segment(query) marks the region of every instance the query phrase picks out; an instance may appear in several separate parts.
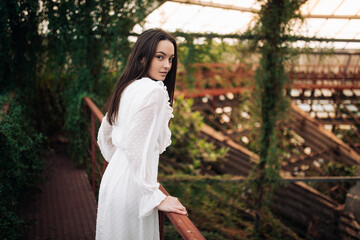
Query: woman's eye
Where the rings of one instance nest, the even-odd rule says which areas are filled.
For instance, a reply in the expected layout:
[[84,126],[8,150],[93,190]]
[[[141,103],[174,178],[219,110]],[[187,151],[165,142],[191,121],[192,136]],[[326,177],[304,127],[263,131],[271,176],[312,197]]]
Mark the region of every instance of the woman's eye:
[[169,61],[171,64],[173,62],[173,58],[170,58]]
[[164,59],[163,58],[163,56],[155,56],[160,60]]

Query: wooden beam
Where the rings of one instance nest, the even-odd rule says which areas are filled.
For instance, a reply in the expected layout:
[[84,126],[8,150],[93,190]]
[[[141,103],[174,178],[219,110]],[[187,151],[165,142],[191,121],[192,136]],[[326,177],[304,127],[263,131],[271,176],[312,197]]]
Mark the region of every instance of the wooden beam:
[[[322,239],[342,239],[342,236],[352,234],[351,236],[355,236],[350,229],[360,232],[360,227],[346,220],[342,217],[337,217],[337,214],[346,215],[347,213],[341,211],[341,206],[329,197],[312,188],[305,184],[305,182],[316,181],[321,182],[360,181],[360,176],[356,177],[327,176],[323,177],[304,177],[300,178],[294,177],[290,177],[288,173],[281,171],[280,174],[283,180],[290,182],[279,187],[271,204],[271,208],[279,215],[287,218],[293,220],[294,227],[303,226],[298,228],[298,232],[304,232],[311,224],[312,219],[314,215],[319,217],[321,225],[317,227],[322,228]],[[205,136],[218,147],[222,146],[230,148],[222,168],[218,168],[219,172],[239,175],[222,181],[228,181],[241,182],[247,180],[247,176],[251,170],[254,163],[258,161],[258,156],[235,142],[230,137],[219,131],[217,131],[204,123],[201,129]],[[215,182],[219,182],[219,180],[209,177],[204,181]],[[336,228],[340,236],[334,236],[332,231]]]
[[332,133],[324,128],[321,123],[312,118],[306,113],[293,103],[291,103],[291,110],[293,130],[294,130],[309,143],[313,143],[308,145],[312,148],[317,149],[322,146],[332,148],[336,152],[337,158],[341,159],[344,164],[351,165],[360,164],[360,155],[348,145],[338,138]]

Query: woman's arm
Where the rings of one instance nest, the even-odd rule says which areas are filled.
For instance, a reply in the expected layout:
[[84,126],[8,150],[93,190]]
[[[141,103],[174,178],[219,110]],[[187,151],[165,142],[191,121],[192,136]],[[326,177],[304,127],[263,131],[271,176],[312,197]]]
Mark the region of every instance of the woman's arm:
[[167,197],[160,191],[157,179],[159,154],[156,150],[157,142],[161,128],[164,122],[164,114],[166,101],[164,93],[161,88],[157,87],[146,92],[147,94],[140,96],[142,100],[134,116],[131,120],[126,139],[126,153],[132,173],[134,179],[138,187],[141,194],[139,216],[147,216]]
[[165,212],[172,212],[184,215],[187,215],[187,213],[186,209],[176,197],[168,196],[157,206],[158,211],[159,210]]
[[149,93],[142,97],[144,101],[139,109],[131,120],[131,124],[126,141],[126,152],[133,174],[134,179],[140,189],[142,196],[140,202],[140,207],[139,216],[148,216],[156,208],[162,211],[179,213],[180,214],[187,214],[186,210],[177,198],[170,196],[166,197],[159,188],[159,184],[157,181],[159,155],[157,143],[161,130],[164,126],[167,111],[166,104],[168,104],[166,94],[161,88],[156,88],[148,92]]
[[112,136],[112,127],[107,120],[107,113],[102,120],[100,127],[98,131],[97,142],[102,154],[104,158],[109,163],[112,157],[115,152],[116,148],[113,144],[111,134]]

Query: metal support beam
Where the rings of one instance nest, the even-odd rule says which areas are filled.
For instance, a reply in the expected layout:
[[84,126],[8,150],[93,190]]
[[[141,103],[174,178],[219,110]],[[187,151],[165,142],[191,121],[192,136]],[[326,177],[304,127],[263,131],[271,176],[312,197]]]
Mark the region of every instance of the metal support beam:
[[248,8],[241,7],[233,5],[225,4],[211,2],[207,2],[199,0],[169,0],[170,2],[174,2],[186,4],[196,5],[206,7],[218,8],[222,9],[239,11],[246,12],[250,12],[255,13],[259,12],[256,9]]
[[322,177],[305,177],[301,178],[297,177],[291,178],[286,178],[282,179],[282,181],[287,182],[348,182],[359,181],[360,183],[360,177],[358,176],[347,177],[341,176],[326,176]]
[[[207,33],[188,33],[177,31],[173,32],[171,32],[172,35],[176,37],[186,37],[190,35],[195,38],[218,38],[223,39],[227,38],[231,39],[248,40],[262,40],[262,38],[263,37],[249,34],[229,34]],[[301,36],[284,36],[283,39],[285,41],[289,41],[293,42],[297,41],[314,42],[347,42],[360,43],[360,39],[350,39],[328,38],[307,37]],[[139,34],[137,33],[131,32],[127,35],[132,36],[139,36]]]
[[[217,3],[211,2],[207,2],[199,0],[169,0],[167,1],[187,4],[196,5],[206,7],[218,8],[228,10],[233,10],[237,11],[246,12],[257,13],[258,11],[257,9],[251,8],[247,8],[234,5]],[[302,17],[307,18],[314,18],[333,19],[360,19],[360,16],[356,15],[315,15],[307,14],[302,16]]]
[[[316,177],[310,176],[312,177],[285,177],[280,179],[280,181],[285,182],[360,182],[360,176],[319,176],[321,177],[315,176]],[[242,182],[250,180],[248,177],[238,176],[237,177],[233,177],[228,179],[222,179],[214,177],[215,178],[209,177],[205,177],[198,180],[196,181],[202,181],[211,183],[212,182]],[[183,182],[193,181],[193,179],[182,179],[184,180],[180,180]]]
[[350,19],[348,20],[355,19],[360,19],[360,16],[354,15],[312,15],[308,14],[306,15],[302,15],[302,17],[307,18],[324,19]]

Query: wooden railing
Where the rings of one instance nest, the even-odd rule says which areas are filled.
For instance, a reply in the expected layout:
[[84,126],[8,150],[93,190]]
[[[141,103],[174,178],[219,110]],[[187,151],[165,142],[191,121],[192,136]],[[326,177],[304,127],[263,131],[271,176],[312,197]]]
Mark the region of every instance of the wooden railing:
[[216,96],[228,93],[228,92],[237,93],[241,93],[245,88],[249,87],[249,83],[253,76],[253,71],[246,68],[246,65],[236,64],[210,63],[195,63],[190,68],[190,72],[186,72],[185,68],[180,65],[177,76],[177,83],[176,94],[180,93],[185,95],[185,97],[196,97],[208,95]]
[[[84,100],[86,105],[84,110],[85,116],[85,121],[87,118],[87,108],[89,108],[91,113],[91,126],[90,130],[91,134],[91,176],[92,188],[95,195],[96,193],[96,180],[95,171],[97,170],[101,177],[107,166],[107,163],[104,159],[102,170],[96,160],[96,145],[98,148],[96,141],[96,134],[95,119],[101,123],[104,116],[94,103],[89,97],[85,97]],[[159,223],[160,239],[163,240],[165,235],[163,234],[164,228],[164,214],[167,216],[183,239],[188,240],[196,240],[205,239],[201,233],[191,221],[187,216],[174,213],[164,212],[159,211]],[[161,184],[160,189],[167,197],[169,194]]]
[[[242,64],[205,63],[204,63],[194,63],[190,68],[190,72],[187,72],[183,66],[179,66],[177,77],[177,83],[176,94],[183,94],[187,97],[199,97],[208,95],[217,96],[225,94],[229,92],[234,93],[240,93],[246,89],[254,85],[254,72],[256,66],[250,68]],[[285,87],[299,89],[321,89],[321,88],[342,90],[343,89],[360,89],[360,66],[356,65],[287,65],[285,68],[291,83]]]

